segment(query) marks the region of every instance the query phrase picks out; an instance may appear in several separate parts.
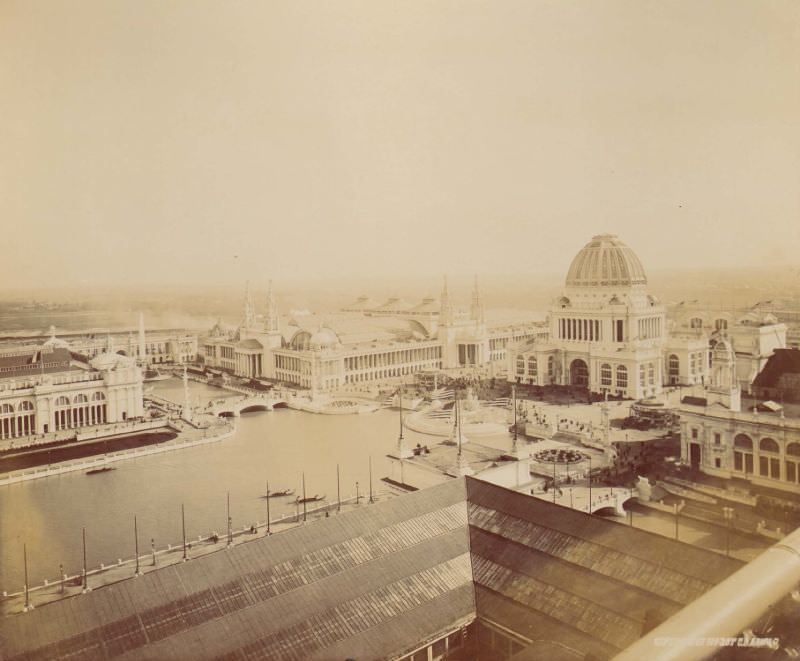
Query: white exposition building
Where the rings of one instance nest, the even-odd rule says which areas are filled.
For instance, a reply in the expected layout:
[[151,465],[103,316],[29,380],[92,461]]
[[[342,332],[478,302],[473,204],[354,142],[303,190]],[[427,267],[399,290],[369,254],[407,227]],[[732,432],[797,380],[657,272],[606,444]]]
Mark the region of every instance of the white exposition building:
[[532,322],[509,325],[491,325],[486,322],[481,295],[476,281],[468,314],[458,314],[454,307],[445,281],[438,306],[430,297],[415,306],[393,299],[378,307],[364,297],[341,313],[322,316],[298,315],[281,323],[271,285],[267,297],[265,315],[258,321],[248,288],[245,298],[244,320],[237,330],[227,330],[218,322],[203,343],[205,365],[243,377],[271,379],[309,389],[326,391],[361,384],[388,382],[430,370],[465,370],[487,375],[503,372],[506,364],[506,345],[546,333],[546,327]]
[[[150,366],[164,364],[181,364],[195,361],[198,353],[198,342],[197,335],[181,329],[164,329],[145,331],[144,318],[140,315],[138,328],[122,330],[94,329],[60,332],[58,340],[73,352],[91,358],[109,351],[136,358],[141,366]],[[1,341],[3,350],[15,348],[19,349],[42,342],[42,334],[21,334],[6,338]],[[51,326],[49,332],[50,337],[44,341],[44,346],[50,346],[55,336],[55,327]]]
[[134,359],[114,353],[103,353],[90,360],[70,352],[65,342],[56,338],[47,346],[33,346],[0,354],[0,439],[15,438],[72,429],[99,424],[119,422],[143,416],[142,374]]
[[[595,237],[573,258],[562,295],[555,300],[550,310],[548,335],[516,346],[509,356],[509,380],[534,385],[569,385],[626,397],[641,398],[659,394],[664,382],[664,352],[666,344],[665,310],[659,301],[647,291],[647,279],[642,264],[634,252],[614,235],[604,234]],[[685,344],[674,348],[685,356],[691,349]]]
[[787,347],[787,326],[762,304],[758,304],[749,308],[734,309],[702,304],[696,301],[690,302],[683,301],[670,310],[670,316],[673,321],[671,334],[693,337],[706,343],[711,352],[719,341],[724,340],[730,344],[736,359],[736,379],[743,392],[749,392],[756,376],[761,372],[776,349],[781,349]]
[[709,475],[727,479],[737,478],[752,484],[796,493],[800,485],[800,420],[793,409],[788,415],[782,407],[772,406],[757,407],[753,410],[742,410],[741,389],[737,376],[736,355],[729,340],[720,339],[712,350],[710,382],[702,398],[685,398],[679,407],[681,430],[681,458],[684,463]]
[[593,392],[632,398],[643,398],[658,395],[665,385],[703,385],[708,383],[712,351],[720,341],[735,352],[735,379],[743,391],[749,390],[750,385],[775,350],[786,346],[786,327],[772,315],[753,310],[741,315],[709,311],[701,312],[697,306],[681,304],[673,310],[674,318],[668,325],[664,306],[647,291],[647,278],[641,262],[632,250],[614,235],[602,234],[594,237],[574,258],[568,272],[563,293],[553,303],[550,310],[548,335],[517,345],[509,353],[509,381],[541,386],[552,384],[587,388]]

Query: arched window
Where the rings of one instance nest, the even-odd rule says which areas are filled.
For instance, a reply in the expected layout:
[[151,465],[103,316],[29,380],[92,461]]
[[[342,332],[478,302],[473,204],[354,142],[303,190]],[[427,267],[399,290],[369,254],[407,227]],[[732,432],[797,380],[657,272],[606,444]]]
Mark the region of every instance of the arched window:
[[548,377],[551,381],[554,377],[555,371],[555,360],[554,356],[550,355],[547,362],[547,371]]
[[88,397],[84,394],[78,394],[74,399],[74,403],[78,404],[79,403],[84,403],[88,402]]
[[776,441],[770,438],[762,438],[759,443],[759,448],[761,452],[768,452],[779,453],[779,447]]
[[537,360],[534,356],[528,357],[528,375],[535,377],[537,376]]
[[14,408],[13,405],[7,403],[2,405],[2,408],[0,408],[0,413],[5,414],[9,414],[14,412]]
[[785,450],[787,457],[785,462],[786,476],[786,480],[790,482],[796,483],[800,482],[800,443],[793,442],[788,444],[787,445]]
[[93,393],[92,398],[93,401],[101,401],[106,399],[104,393],[98,391],[98,392]]
[[772,479],[780,479],[780,460],[778,456],[768,456],[772,454],[778,455],[779,451],[778,443],[774,439],[768,438],[762,438],[759,443],[760,456],[759,457],[759,474],[763,477],[768,477]]
[[670,384],[675,384],[679,382],[680,374],[680,361],[678,356],[674,354],[670,354],[668,358],[668,376]]
[[605,363],[601,365],[600,372],[601,386],[611,386],[612,382],[612,370],[611,365]]
[[58,397],[55,403],[56,406],[69,406],[70,402],[68,398],[64,396]]
[[690,328],[695,329],[700,329],[703,327],[703,323],[702,319],[698,317],[695,317],[690,320]]
[[745,475],[753,473],[753,441],[746,434],[737,434],[734,439],[734,470],[745,473]]
[[32,402],[25,400],[27,401],[22,401],[19,405],[19,410],[24,411],[30,411],[34,410],[34,406]]
[[628,372],[627,368],[623,365],[618,365],[616,371],[616,386],[619,388],[628,388]]
[[723,330],[727,330],[728,326],[728,321],[725,319],[719,318],[715,320],[714,325],[716,330],[719,331]]
[[525,360],[523,356],[518,356],[516,362],[516,370],[518,375],[524,375],[525,369]]

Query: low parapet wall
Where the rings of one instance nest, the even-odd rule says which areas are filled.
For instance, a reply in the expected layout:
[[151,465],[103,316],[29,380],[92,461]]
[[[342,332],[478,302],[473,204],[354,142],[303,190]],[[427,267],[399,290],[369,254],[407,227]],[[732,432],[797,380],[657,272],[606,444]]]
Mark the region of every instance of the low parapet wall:
[[[12,473],[0,476],[0,486],[8,485],[45,477],[63,474],[76,471],[96,469],[118,461],[163,453],[218,441],[225,439],[233,435],[234,429],[229,428],[219,433],[197,438],[179,439],[162,444],[124,450],[101,456],[90,457],[72,462],[51,465],[17,473]],[[175,427],[161,423],[162,428],[178,431]]]

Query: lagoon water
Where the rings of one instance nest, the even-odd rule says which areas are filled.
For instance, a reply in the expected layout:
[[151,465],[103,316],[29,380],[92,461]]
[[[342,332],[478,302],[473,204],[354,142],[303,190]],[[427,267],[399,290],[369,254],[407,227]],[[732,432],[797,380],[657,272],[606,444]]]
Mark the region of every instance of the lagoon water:
[[[60,562],[70,576],[81,570],[81,528],[86,527],[88,567],[94,567],[134,556],[133,515],[138,517],[140,554],[149,552],[152,537],[158,548],[181,543],[181,503],[186,507],[187,539],[216,530],[222,535],[226,529],[226,498],[229,490],[234,528],[265,520],[265,484],[268,479],[272,490],[291,488],[301,491],[301,472],[305,472],[307,494],[325,494],[330,501],[336,500],[336,464],[340,465],[342,498],[354,494],[357,480],[363,495],[368,491],[370,456],[372,460],[373,486],[376,493],[385,487],[379,478],[392,474],[387,454],[395,448],[399,429],[398,411],[383,410],[362,415],[317,415],[286,409],[245,414],[236,420],[236,434],[229,439],[203,446],[118,462],[114,471],[88,476],[83,471],[10,485],[0,490],[0,591],[17,592],[23,587],[23,543],[27,544],[30,585],[57,579]],[[183,399],[182,382],[173,379],[152,384],[153,392],[181,403]],[[192,381],[191,397],[200,403],[232,394]],[[271,498],[271,518],[296,511],[288,499]],[[405,431],[409,444],[431,443],[434,438]]]

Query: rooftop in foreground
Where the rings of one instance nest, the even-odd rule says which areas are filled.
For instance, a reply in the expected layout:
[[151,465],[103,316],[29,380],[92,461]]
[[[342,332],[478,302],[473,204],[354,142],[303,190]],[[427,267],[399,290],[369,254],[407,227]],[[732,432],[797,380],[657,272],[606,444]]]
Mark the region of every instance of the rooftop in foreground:
[[510,640],[518,652],[535,645],[556,645],[564,658],[610,658],[633,643],[649,628],[671,616],[742,566],[739,561],[539,500],[472,478],[460,478],[426,489],[162,569],[0,620],[0,643],[6,659],[111,658],[141,659],[229,658],[256,659],[402,658],[431,643],[447,640],[466,626],[498,627]]

